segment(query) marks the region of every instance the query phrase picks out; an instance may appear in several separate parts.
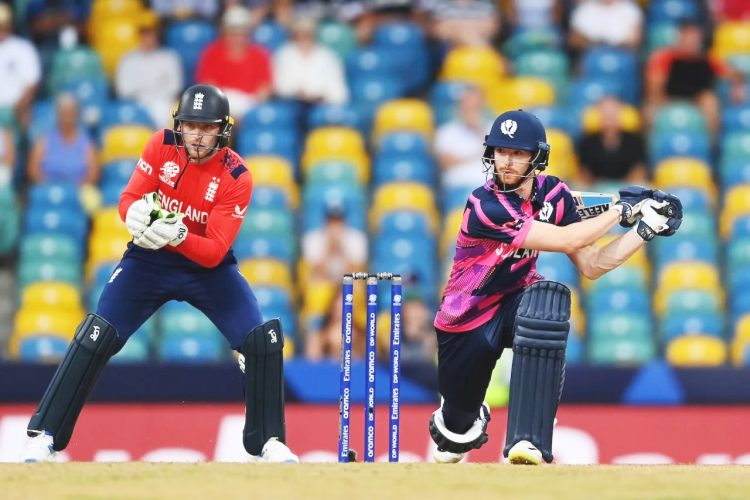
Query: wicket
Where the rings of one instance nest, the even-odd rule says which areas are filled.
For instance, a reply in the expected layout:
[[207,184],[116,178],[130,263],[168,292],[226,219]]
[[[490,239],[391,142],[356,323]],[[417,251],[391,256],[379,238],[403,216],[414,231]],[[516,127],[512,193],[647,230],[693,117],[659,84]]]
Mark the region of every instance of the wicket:
[[377,287],[379,280],[391,280],[390,374],[389,462],[398,462],[399,458],[400,405],[399,395],[402,293],[402,281],[400,275],[389,273],[368,274],[363,271],[345,275],[343,279],[342,330],[342,347],[340,377],[340,420],[338,456],[338,462],[349,462],[352,458],[350,451],[350,430],[351,384],[354,280],[366,279],[367,311],[365,392],[365,425],[364,462],[375,462],[375,433],[377,324],[378,302]]

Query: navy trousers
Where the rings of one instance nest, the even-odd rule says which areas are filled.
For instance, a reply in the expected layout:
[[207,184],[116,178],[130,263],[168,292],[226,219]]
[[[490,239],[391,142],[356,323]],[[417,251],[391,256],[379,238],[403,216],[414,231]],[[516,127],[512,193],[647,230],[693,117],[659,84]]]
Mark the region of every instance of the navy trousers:
[[245,278],[240,274],[232,252],[215,268],[207,269],[178,254],[164,250],[155,251],[142,249],[130,243],[121,261],[115,268],[99,299],[96,313],[111,323],[115,328],[123,343],[161,306],[169,300],[185,301],[200,310],[213,322],[226,338],[233,349],[238,349],[249,332],[263,322],[257,300]]
[[443,413],[446,424],[451,431],[462,433],[468,429],[477,417],[488,388],[492,372],[505,347],[512,347],[516,314],[522,291],[505,297],[501,306],[492,320],[470,331],[458,333],[450,333],[436,329],[438,344],[438,381],[439,391],[444,399]]

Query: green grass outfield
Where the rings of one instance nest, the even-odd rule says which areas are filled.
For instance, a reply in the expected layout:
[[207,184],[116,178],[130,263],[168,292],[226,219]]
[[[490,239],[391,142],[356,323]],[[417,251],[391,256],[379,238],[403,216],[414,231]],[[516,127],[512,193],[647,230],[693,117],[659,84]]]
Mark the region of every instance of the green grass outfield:
[[439,465],[433,464],[230,464],[208,463],[192,464],[130,463],[0,464],[0,499],[104,499],[161,498],[222,500],[228,498],[305,498],[345,499],[376,498],[430,499],[489,498],[531,499],[536,498],[567,499],[631,498],[636,499],[750,498],[750,466],[575,466],[555,465],[538,467],[480,464]]

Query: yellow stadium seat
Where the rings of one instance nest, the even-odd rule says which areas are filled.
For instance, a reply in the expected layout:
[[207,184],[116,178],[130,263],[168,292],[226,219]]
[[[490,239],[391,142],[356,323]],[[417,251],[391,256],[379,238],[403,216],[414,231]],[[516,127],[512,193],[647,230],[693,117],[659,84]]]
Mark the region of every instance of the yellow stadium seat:
[[713,179],[710,166],[704,162],[698,159],[686,157],[671,157],[664,160],[657,165],[654,170],[654,184],[656,188],[667,190],[674,187],[693,187],[709,193],[713,199],[716,195],[716,188]]
[[120,125],[110,128],[106,133],[103,140],[102,154],[101,162],[106,163],[116,159],[131,158],[139,158],[144,147],[154,132],[148,127],[136,125]]
[[681,261],[668,264],[663,267],[658,277],[658,290],[670,291],[689,288],[705,290],[712,292],[720,292],[721,288],[719,270],[716,266],[706,262],[690,261]]
[[715,29],[714,34],[713,45],[711,51],[712,55],[723,58],[739,54],[745,54],[750,52],[750,21],[738,21],[736,22],[723,22],[718,24]]
[[116,17],[134,17],[144,9],[141,0],[94,0],[91,6],[90,18],[97,19]]
[[89,248],[88,259],[86,263],[86,279],[89,280],[93,277],[94,271],[103,263],[120,261],[127,247],[127,244],[132,238],[126,230],[125,233],[116,236],[112,233],[107,233],[100,236],[92,236],[89,241]]
[[491,109],[498,114],[510,110],[541,106],[553,106],[556,101],[554,85],[545,80],[534,77],[519,76],[505,79],[488,90],[488,102]]
[[23,289],[21,303],[21,307],[27,309],[41,311],[56,309],[69,310],[80,310],[82,306],[80,293],[76,287],[69,283],[57,282],[36,282],[28,285]]
[[[622,103],[620,107],[619,122],[622,129],[631,132],[640,132],[641,128],[641,123],[639,111],[634,106]],[[586,133],[593,133],[601,130],[601,114],[597,105],[592,105],[585,110],[583,116],[583,128]]]
[[291,207],[295,209],[299,207],[299,190],[296,182],[294,178],[293,167],[285,160],[279,157],[267,156],[251,156],[244,159],[252,175],[253,183],[256,186],[268,186],[282,189],[286,194]]
[[92,236],[98,235],[119,234],[129,234],[127,231],[127,227],[120,217],[118,206],[104,208],[96,212],[92,217]]
[[586,329],[586,317],[581,302],[579,291],[576,288],[570,287],[571,296],[571,312],[570,321],[572,325],[574,325],[576,330],[581,338],[585,335]]
[[83,318],[83,310],[74,308],[69,310],[41,310],[23,307],[16,313],[15,320],[14,336],[21,336],[41,333],[59,336],[67,338],[72,338],[77,327]]
[[324,281],[310,281],[305,288],[302,311],[303,316],[308,317],[327,314],[331,303],[338,291],[336,283]]
[[721,236],[727,237],[734,221],[738,216],[750,214],[750,184],[742,184],[732,187],[724,196],[724,205],[720,219]]
[[542,173],[556,176],[569,183],[575,181],[578,176],[579,169],[578,162],[573,142],[569,134],[562,130],[558,129],[547,129],[547,141],[550,145],[550,152],[549,167]]
[[317,163],[328,160],[345,160],[353,164],[359,170],[361,179],[365,182],[369,180],[369,157],[366,151],[364,140],[360,133],[354,129],[343,127],[321,127],[310,132],[307,137],[302,162],[303,171],[306,173]]
[[669,363],[674,366],[685,367],[712,367],[719,366],[725,363],[727,359],[727,346],[725,342],[718,338],[700,335],[689,335],[676,338],[668,344],[666,352],[666,357]]
[[120,58],[127,53],[138,47],[140,39],[139,34],[138,18],[114,17],[104,19],[100,22],[91,23],[93,27],[92,36],[92,45],[96,52],[100,55],[105,72],[110,78],[114,75]]
[[733,338],[731,344],[731,354],[732,360],[735,365],[740,366],[744,364],[746,360],[744,359],[747,346],[750,345],[750,314],[744,314],[737,322],[735,326]]
[[246,259],[239,263],[239,272],[247,279],[251,286],[274,286],[283,288],[290,293],[294,293],[294,288],[290,268],[284,263],[274,259]]
[[445,80],[460,81],[474,84],[484,89],[488,90],[500,80],[506,72],[502,56],[495,50],[489,47],[464,46],[451,49],[445,58],[439,74],[439,80]]
[[443,229],[440,238],[440,255],[445,256],[448,251],[452,250],[455,245],[457,237],[463,218],[464,208],[456,208],[444,217],[443,224]]
[[437,227],[439,216],[435,202],[433,192],[430,188],[422,184],[414,182],[392,182],[383,185],[377,189],[374,195],[373,203],[370,210],[370,219],[371,227],[377,231],[380,218],[386,213],[398,210],[416,211],[425,213],[429,218],[432,231]]
[[376,142],[383,135],[391,132],[402,131],[407,131],[421,134],[429,140],[432,136],[434,129],[433,115],[430,106],[422,100],[416,99],[398,99],[386,103],[380,106],[377,111],[374,122],[373,138]]

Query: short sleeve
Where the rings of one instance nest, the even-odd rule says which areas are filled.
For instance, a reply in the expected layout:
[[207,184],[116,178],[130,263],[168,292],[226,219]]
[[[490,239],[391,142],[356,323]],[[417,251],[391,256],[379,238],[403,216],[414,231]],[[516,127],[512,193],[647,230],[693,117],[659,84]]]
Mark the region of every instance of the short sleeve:
[[507,209],[497,200],[480,201],[475,199],[470,199],[470,203],[465,214],[462,229],[467,236],[474,238],[486,238],[519,247],[523,242],[531,226],[531,217],[520,210]]
[[557,225],[560,226],[566,226],[573,223],[579,222],[582,220],[580,215],[577,211],[577,208],[571,193],[566,184],[561,193],[561,199],[563,203],[563,215]]

